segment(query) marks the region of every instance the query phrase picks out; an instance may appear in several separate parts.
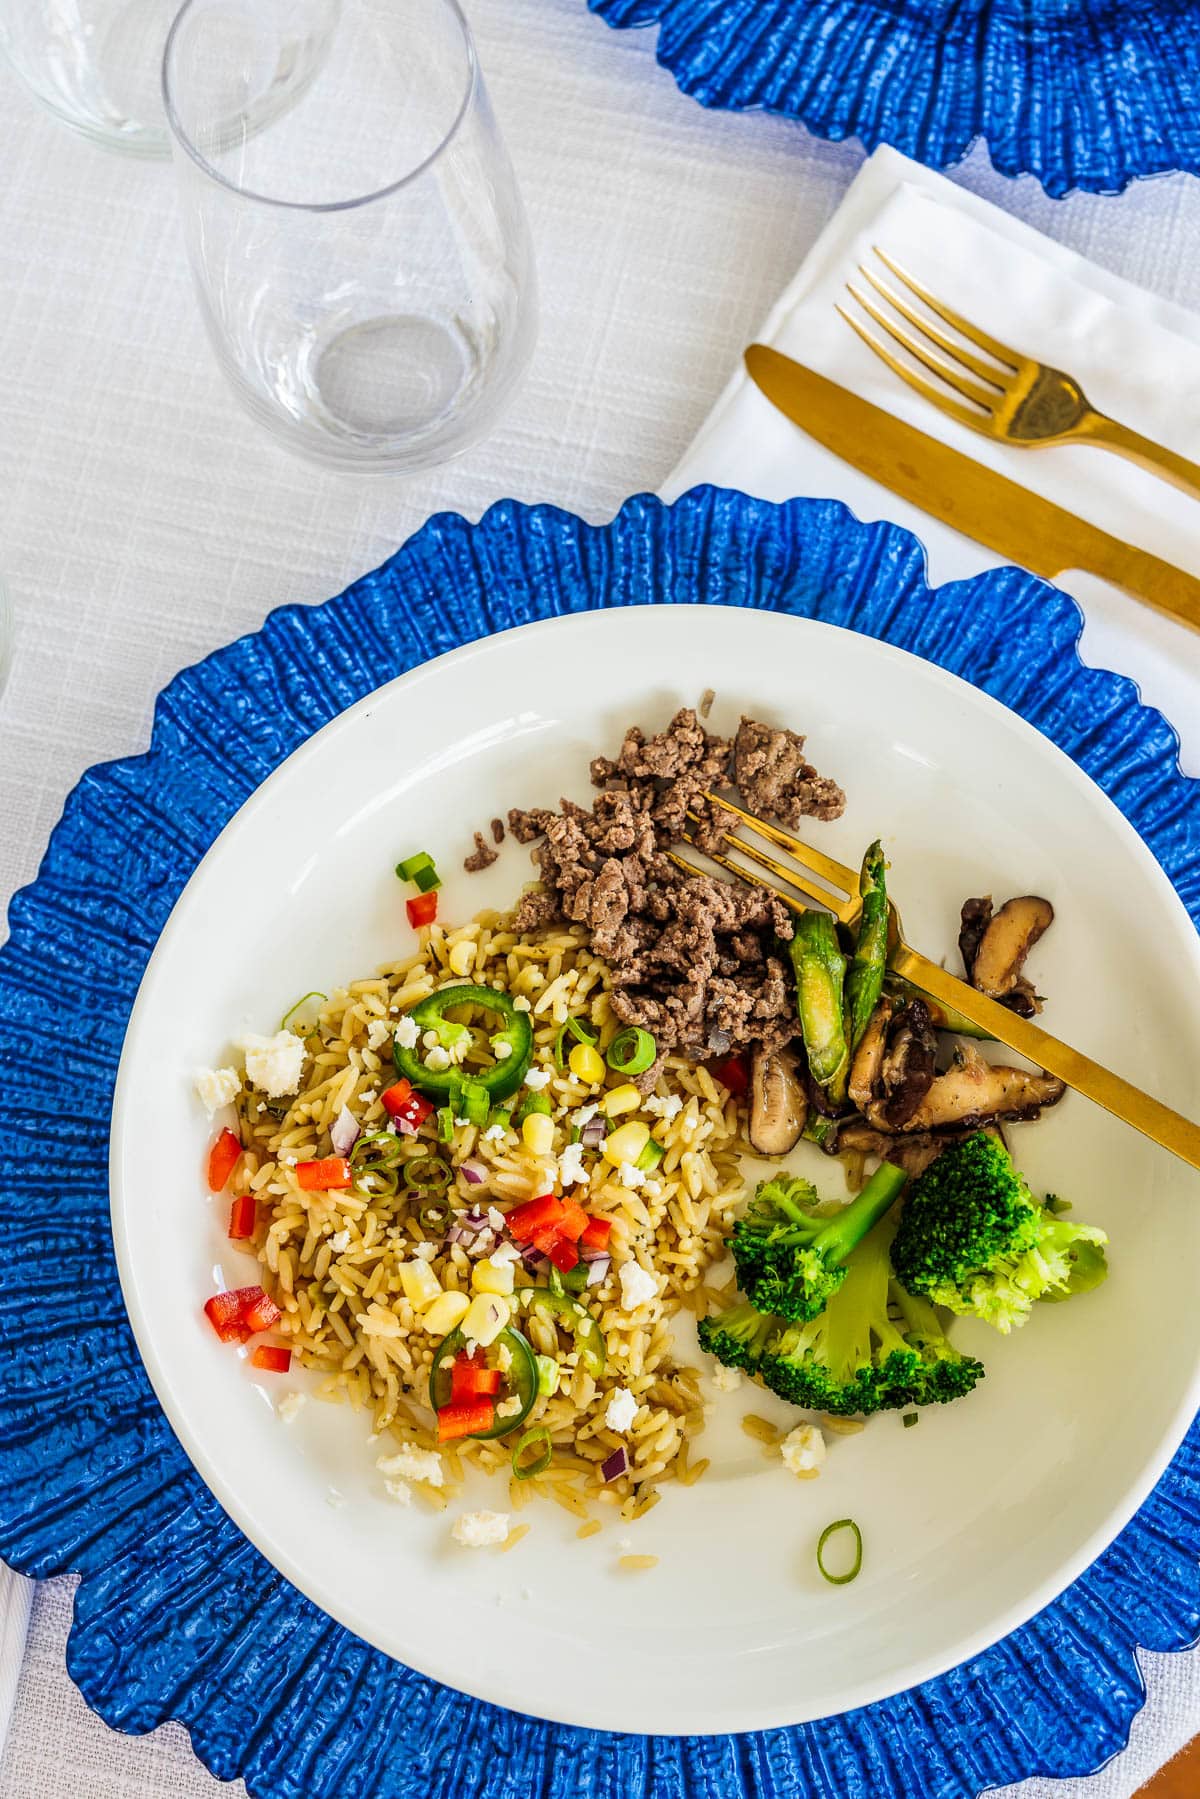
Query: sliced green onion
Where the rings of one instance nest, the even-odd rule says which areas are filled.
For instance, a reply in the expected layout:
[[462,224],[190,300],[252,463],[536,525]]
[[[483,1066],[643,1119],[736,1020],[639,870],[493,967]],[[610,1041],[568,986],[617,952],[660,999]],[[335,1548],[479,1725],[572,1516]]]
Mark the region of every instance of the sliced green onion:
[[364,1152],[370,1151],[373,1158],[377,1157],[381,1166],[393,1167],[401,1160],[403,1151],[401,1140],[388,1130],[361,1135],[353,1147],[349,1158],[353,1169],[362,1166]]
[[911,1428],[917,1424],[919,1420],[919,1415],[916,1411],[903,1414],[901,1420],[902,1424],[905,1429]]
[[452,1177],[450,1168],[440,1156],[426,1153],[405,1163],[402,1171],[406,1186],[419,1193],[427,1193],[432,1196],[444,1191],[449,1187]]
[[[401,1141],[390,1132],[375,1132],[360,1136],[349,1156],[354,1190],[364,1197],[374,1197],[382,1194],[394,1197],[399,1188],[400,1174],[398,1166],[402,1153]],[[372,1184],[362,1184],[369,1180]]]
[[360,1166],[352,1171],[352,1184],[355,1191],[363,1197],[393,1196],[398,1192],[399,1180],[397,1170],[381,1163],[376,1165]]
[[[328,996],[316,990],[312,990],[304,995],[286,1012],[281,1021],[280,1030],[286,1030],[290,1029],[290,1022],[301,1009],[311,1000],[318,1000],[324,1002]],[[315,1018],[313,1023],[302,1034],[309,1035],[315,1026]]]
[[454,1137],[456,1110],[454,1106],[445,1106],[437,1110],[438,1137],[440,1142],[449,1144],[453,1142]]
[[655,1168],[662,1160],[666,1152],[664,1146],[651,1136],[638,1157],[635,1166],[639,1171],[647,1172]]
[[652,1034],[638,1027],[631,1027],[620,1032],[610,1045],[606,1057],[609,1066],[619,1073],[630,1075],[636,1075],[644,1072],[652,1066],[658,1055],[656,1042]]
[[535,1358],[537,1367],[537,1393],[539,1397],[551,1397],[557,1390],[559,1375],[559,1363],[555,1357],[541,1354],[537,1354]]
[[425,893],[438,889],[442,885],[441,880],[434,866],[432,864],[416,871],[411,878],[420,893]]
[[557,1267],[551,1264],[547,1277],[547,1284],[549,1291],[557,1297],[562,1298],[565,1291],[561,1274]]
[[450,1220],[451,1208],[448,1200],[431,1198],[422,1202],[417,1210],[417,1217],[423,1229],[432,1232],[442,1232]]
[[486,1087],[480,1082],[469,1080],[464,1083],[461,1102],[462,1109],[460,1115],[466,1118],[469,1123],[478,1127],[485,1126],[489,1111],[489,1095]]
[[510,1107],[495,1107],[490,1113],[488,1119],[488,1129],[498,1127],[506,1132],[512,1128],[512,1113]]
[[[816,1556],[818,1570],[829,1584],[839,1585],[851,1583],[861,1571],[863,1559],[863,1542],[861,1530],[853,1519],[845,1518],[832,1523],[823,1530],[818,1541]],[[824,1565],[823,1554],[826,1545],[831,1536],[846,1529],[852,1533],[855,1543],[855,1558],[848,1572],[841,1574],[830,1573]]]
[[547,1094],[541,1091],[527,1090],[523,1096],[514,1114],[514,1122],[518,1127],[528,1117],[533,1114],[552,1115],[551,1102]]
[[579,1019],[569,1015],[559,1030],[555,1039],[553,1053],[556,1066],[561,1070],[564,1066],[564,1043],[568,1034],[578,1042],[587,1045],[594,1045],[598,1037],[598,1033]]
[[421,851],[414,854],[400,861],[396,866],[395,871],[397,878],[406,881],[416,881],[420,872],[434,869],[433,858],[426,852]]
[[[518,1441],[512,1453],[512,1467],[515,1478],[524,1480],[543,1472],[551,1463],[553,1451],[549,1429],[544,1426],[538,1426],[524,1434]],[[522,1460],[523,1455],[535,1444],[540,1445],[538,1453],[532,1461],[526,1462]]]

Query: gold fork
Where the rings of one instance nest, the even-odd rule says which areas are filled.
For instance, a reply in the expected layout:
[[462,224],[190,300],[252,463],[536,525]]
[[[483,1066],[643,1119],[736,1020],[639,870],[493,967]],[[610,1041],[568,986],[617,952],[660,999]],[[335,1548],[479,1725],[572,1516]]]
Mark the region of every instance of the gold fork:
[[[1192,1166],[1200,1170],[1200,1126],[972,987],[912,948],[903,938],[900,917],[894,902],[889,901],[889,968],[946,1007],[951,1008]],[[724,842],[740,857],[775,876],[773,883],[720,852],[702,851],[709,859],[738,879],[775,890],[795,911],[805,911],[805,904],[774,884],[778,883],[831,912],[842,924],[854,927],[861,912],[858,872],[793,836],[711,793],[703,798],[731,813],[746,831],[786,851],[791,863],[786,864],[732,830],[724,834]],[[672,852],[671,859],[688,873],[703,873],[685,858]],[[694,838],[685,832],[684,841],[696,847]]]
[[[850,295],[887,336],[942,384],[937,386],[903,361],[863,321],[839,304],[836,310],[874,352],[913,389],[955,421],[996,440],[1026,448],[1079,440],[1114,451],[1155,471],[1194,496],[1200,497],[1200,465],[1159,445],[1094,408],[1073,376],[1011,349],[947,306],[875,245],[875,255],[897,279],[935,318],[917,310],[906,296],[861,263],[858,270],[877,295],[893,310],[890,314],[853,282],[847,284]],[[936,319],[952,327],[965,344],[943,331]],[[985,352],[986,361],[966,345]],[[946,388],[968,403],[961,405]],[[907,331],[892,314],[907,322]]]

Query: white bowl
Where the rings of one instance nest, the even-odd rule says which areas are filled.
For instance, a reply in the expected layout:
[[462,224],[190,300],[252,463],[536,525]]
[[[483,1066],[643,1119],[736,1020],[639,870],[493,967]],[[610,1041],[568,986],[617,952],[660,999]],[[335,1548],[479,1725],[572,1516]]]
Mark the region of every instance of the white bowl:
[[[986,1361],[987,1380],[964,1402],[924,1411],[915,1430],[885,1414],[858,1436],[833,1437],[822,1477],[800,1484],[739,1429],[746,1411],[795,1417],[752,1386],[719,1396],[702,1444],[713,1465],[696,1488],[671,1490],[644,1520],[577,1542],[572,1518],[548,1504],[526,1511],[534,1530],[510,1555],[453,1547],[447,1516],[403,1509],[385,1497],[365,1419],[342,1406],[311,1403],[286,1427],[272,1405],[307,1378],[259,1377],[208,1328],[200,1304],[218,1284],[253,1281],[253,1264],[226,1241],[227,1202],[208,1199],[200,1174],[210,1130],[192,1094],[193,1070],[222,1062],[240,1031],[271,1030],[296,996],[365,974],[412,943],[393,863],[424,847],[447,876],[440,915],[453,921],[515,896],[530,867],[515,845],[484,878],[459,872],[474,830],[508,807],[588,793],[587,762],[635,719],[652,728],[714,686],[713,728],[733,728],[743,709],[806,732],[813,761],[847,788],[845,817],[814,832],[846,862],[882,834],[909,937],[955,967],[958,908],[966,894],[1038,891],[1054,901],[1058,921],[1035,953],[1047,1027],[1185,1111],[1200,1055],[1200,948],[1184,909],[1149,852],[1107,798],[1051,743],[989,697],[914,656],[820,623],[742,610],[674,606],[605,612],[529,626],[452,653],[394,682],[328,725],[267,780],[215,843],[180,899],[149,965],[130,1023],[115,1097],[111,1164],[114,1229],[126,1302],[151,1379],[178,1436],[221,1504],[284,1574],[335,1618],[394,1657],[479,1698],[573,1724],[642,1732],[729,1732],[801,1722],[865,1704],[931,1677],[988,1646],[1046,1604],[1107,1545],[1144,1499],[1180,1442],[1200,1397],[1200,1208],[1195,1174],[1075,1095],[1012,1140],[1034,1187],[1057,1192],[1110,1234],[1110,1278],[1099,1291],[1038,1313],[1009,1341],[971,1323],[955,1325],[956,1340]],[[849,1514],[866,1543],[861,1577],[849,1587],[826,1586],[813,1561],[821,1527]],[[619,1537],[661,1560],[650,1574],[618,1574]],[[508,1507],[504,1493],[480,1481],[467,1503]],[[828,1183],[830,1166],[810,1150],[793,1160]]]

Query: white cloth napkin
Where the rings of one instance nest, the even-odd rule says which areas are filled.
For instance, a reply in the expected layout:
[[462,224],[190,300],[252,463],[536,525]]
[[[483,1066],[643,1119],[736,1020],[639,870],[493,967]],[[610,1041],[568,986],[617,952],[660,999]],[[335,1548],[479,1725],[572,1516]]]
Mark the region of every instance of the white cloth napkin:
[[[872,155],[761,329],[760,338],[910,423],[1116,535],[1200,576],[1200,503],[1112,453],[1074,444],[1028,451],[997,444],[944,417],[886,368],[834,310],[851,277],[877,244],[946,303],[1000,340],[1075,374],[1096,407],[1200,463],[1200,317],[1108,273],[1006,213],[885,147]],[[773,501],[801,495],[841,498],[863,520],[886,519],[910,528],[924,543],[934,584],[974,574],[1003,560],[853,470],[783,417],[739,368],[662,492],[670,499],[701,481],[730,486]],[[1184,770],[1200,774],[1200,635],[1085,573],[1058,577],[1084,609],[1083,660],[1133,676],[1146,702],[1160,708],[1180,734]]]

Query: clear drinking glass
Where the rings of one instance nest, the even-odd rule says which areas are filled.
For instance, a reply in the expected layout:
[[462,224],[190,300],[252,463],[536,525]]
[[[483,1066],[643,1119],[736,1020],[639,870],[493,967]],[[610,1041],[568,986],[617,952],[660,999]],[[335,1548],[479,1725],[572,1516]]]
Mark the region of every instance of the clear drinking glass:
[[160,77],[163,48],[179,0],[0,0],[0,47],[36,98],[64,122],[101,144],[145,155],[166,157],[170,141],[162,112]]
[[[187,240],[204,319],[219,360],[244,406],[294,451],[343,468],[384,471],[420,468],[458,454],[492,425],[526,368],[536,335],[536,285],[528,229],[514,175],[490,109],[469,29],[455,0],[186,0],[167,42],[163,79]],[[264,91],[319,39],[324,55],[304,93],[263,127],[247,127]]]

